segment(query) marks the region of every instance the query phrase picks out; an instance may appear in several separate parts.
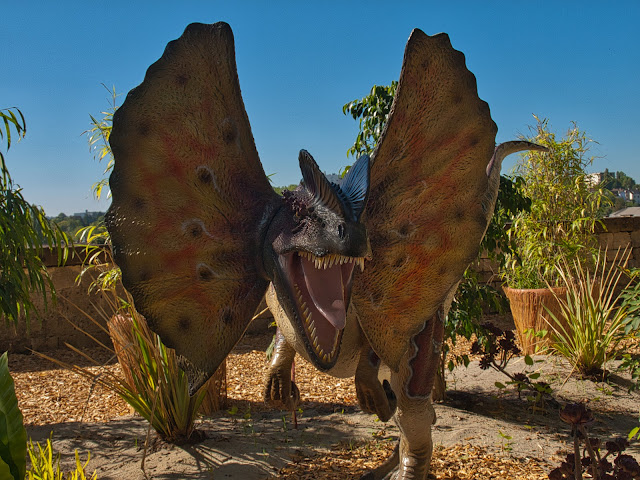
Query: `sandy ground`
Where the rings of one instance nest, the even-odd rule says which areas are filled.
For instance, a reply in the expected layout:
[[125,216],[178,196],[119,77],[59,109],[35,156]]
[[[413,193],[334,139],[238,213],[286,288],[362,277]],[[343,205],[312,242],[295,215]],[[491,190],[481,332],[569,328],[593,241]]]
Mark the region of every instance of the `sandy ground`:
[[[314,399],[303,402],[297,430],[292,427],[291,413],[269,410],[256,401],[239,401],[233,415],[227,410],[199,422],[198,428],[206,434],[207,439],[195,445],[179,447],[163,443],[151,437],[142,468],[147,427],[146,421],[133,415],[121,416],[107,422],[81,422],[71,421],[28,426],[28,433],[35,441],[44,441],[53,431],[54,449],[62,453],[63,464],[74,463],[73,453],[76,448],[83,460],[91,452],[89,471],[97,470],[99,480],[152,479],[192,479],[357,478],[362,471],[380,461],[367,453],[376,448],[390,450],[398,432],[392,422],[385,424],[370,415],[362,414],[352,400]],[[503,392],[495,386],[495,381],[506,383],[505,375],[489,370],[481,370],[475,361],[467,368],[459,368],[448,375],[448,400],[436,406],[438,420],[434,430],[435,450],[449,462],[448,473],[435,471],[437,479],[480,478],[478,475],[458,476],[455,471],[469,470],[470,456],[455,453],[463,446],[474,449],[477,461],[506,462],[495,475],[482,478],[541,478],[569,452],[569,428],[558,419],[558,406],[552,402],[534,411],[530,402],[519,398],[513,388]],[[627,393],[628,379],[613,375],[606,384],[568,377],[569,369],[560,359],[548,358],[534,367],[542,373],[540,379],[551,383],[559,404],[569,401],[587,401],[597,418],[590,430],[604,439],[614,436],[624,436],[639,423],[640,393]],[[333,454],[349,459],[352,450],[354,462],[344,473],[329,460]],[[305,477],[321,460],[336,472],[322,472]],[[509,366],[514,371],[521,371],[526,367],[521,359],[514,359]],[[628,452],[639,458],[640,450],[635,446]],[[528,473],[512,473],[508,464]],[[498,469],[489,465],[489,472]]]

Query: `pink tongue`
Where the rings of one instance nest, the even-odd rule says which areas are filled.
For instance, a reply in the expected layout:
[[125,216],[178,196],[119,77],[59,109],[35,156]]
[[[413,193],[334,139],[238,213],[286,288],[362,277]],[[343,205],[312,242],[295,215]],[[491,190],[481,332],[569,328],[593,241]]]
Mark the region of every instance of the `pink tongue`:
[[316,307],[320,312],[336,329],[340,330],[345,327],[346,315],[344,299],[344,289],[342,281],[342,274],[340,265],[325,269],[316,269],[313,263],[305,258],[301,258],[302,262],[302,268],[308,292],[313,300]]

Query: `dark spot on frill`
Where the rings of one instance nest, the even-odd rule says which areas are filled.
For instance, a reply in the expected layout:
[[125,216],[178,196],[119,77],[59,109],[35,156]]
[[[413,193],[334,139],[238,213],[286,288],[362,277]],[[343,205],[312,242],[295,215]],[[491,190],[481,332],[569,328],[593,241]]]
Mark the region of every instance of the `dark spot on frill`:
[[193,222],[195,223],[192,223],[188,226],[187,231],[192,238],[196,238],[200,236],[202,234],[203,230],[202,226],[200,224]]
[[213,278],[213,273],[211,269],[204,265],[200,265],[197,271],[199,279],[206,281],[211,280],[212,276]]
[[225,325],[230,325],[233,321],[233,317],[231,309],[229,307],[225,307],[220,313],[220,317]]
[[199,181],[203,183],[204,184],[210,184],[213,182],[213,178],[212,174],[207,168],[203,167],[199,167],[196,172]]
[[181,316],[178,321],[178,326],[181,331],[187,331],[190,329],[191,325],[191,318],[187,316]]
[[237,130],[234,122],[227,118],[222,121],[222,134],[223,140],[226,144],[230,144],[234,142],[237,136]]
[[414,230],[414,228],[409,224],[404,224],[399,228],[399,232],[402,237],[406,237],[410,235]]
[[186,74],[182,73],[176,76],[176,84],[180,86],[183,86],[187,84],[188,80],[188,78]]
[[393,268],[396,269],[400,268],[401,267],[405,264],[407,256],[399,256],[393,263]]
[[132,202],[132,203],[134,210],[138,211],[143,210],[146,206],[146,202],[144,198],[140,197],[135,197]]

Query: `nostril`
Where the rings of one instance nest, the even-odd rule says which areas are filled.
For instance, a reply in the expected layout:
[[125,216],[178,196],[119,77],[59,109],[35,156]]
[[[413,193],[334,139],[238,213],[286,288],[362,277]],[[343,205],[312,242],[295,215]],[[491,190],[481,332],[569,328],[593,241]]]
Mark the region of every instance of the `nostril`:
[[338,234],[341,239],[343,239],[345,235],[345,228],[344,224],[339,224],[338,227]]

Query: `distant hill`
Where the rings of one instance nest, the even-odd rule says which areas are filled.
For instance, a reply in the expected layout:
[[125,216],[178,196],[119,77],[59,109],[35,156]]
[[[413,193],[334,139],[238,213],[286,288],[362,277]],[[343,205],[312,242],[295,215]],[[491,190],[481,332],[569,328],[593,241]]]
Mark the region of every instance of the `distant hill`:
[[105,212],[94,212],[84,211],[86,212],[75,213],[69,216],[63,213],[61,213],[55,217],[50,218],[53,222],[57,224],[59,228],[75,241],[81,240],[77,234],[80,229],[90,226],[102,226],[104,223],[104,218]]

